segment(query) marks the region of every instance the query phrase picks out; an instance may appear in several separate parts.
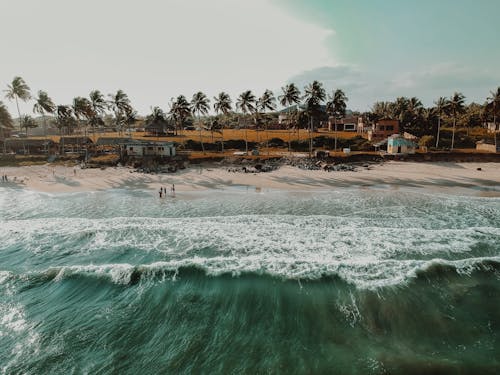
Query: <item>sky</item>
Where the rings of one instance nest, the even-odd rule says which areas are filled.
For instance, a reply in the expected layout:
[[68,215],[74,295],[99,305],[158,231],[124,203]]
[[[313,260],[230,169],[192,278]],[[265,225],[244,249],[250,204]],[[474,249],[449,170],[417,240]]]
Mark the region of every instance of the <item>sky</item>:
[[[4,90],[15,75],[23,77],[34,93],[43,88],[59,104],[70,104],[74,96],[87,96],[91,90],[98,89],[107,94],[120,89],[125,91],[140,114],[147,114],[153,105],[168,110],[171,98],[183,93],[189,100],[196,91],[203,91],[211,98],[221,91],[229,92],[234,101],[242,91],[250,89],[258,96],[269,88],[279,95],[281,87],[290,82],[296,83],[300,89],[314,80],[322,81],[328,92],[338,88],[343,89],[349,98],[349,109],[366,111],[378,100],[391,100],[399,96],[418,96],[427,106],[440,96],[449,96],[456,91],[462,91],[469,101],[483,102],[492,90],[500,85],[500,24],[496,18],[500,13],[500,0],[179,0],[0,0],[0,85]],[[33,102],[20,104],[22,113],[32,112]],[[17,112],[14,104],[2,97],[15,117]]]

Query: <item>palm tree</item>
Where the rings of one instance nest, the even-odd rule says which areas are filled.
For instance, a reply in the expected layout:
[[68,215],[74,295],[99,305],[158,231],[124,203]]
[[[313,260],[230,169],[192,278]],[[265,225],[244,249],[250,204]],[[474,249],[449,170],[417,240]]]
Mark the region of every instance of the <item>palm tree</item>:
[[444,97],[440,97],[434,102],[435,106],[435,110],[438,116],[438,124],[436,140],[436,148],[440,147],[439,146],[440,132],[442,113],[446,111],[448,102],[446,98]]
[[345,117],[347,105],[346,103],[348,99],[344,92],[340,89],[338,89],[329,97],[329,101],[326,104],[326,110],[328,114],[334,117],[334,129],[335,133],[334,150],[337,151],[337,119],[340,118]]
[[20,76],[15,76],[11,84],[7,86],[7,90],[3,90],[6,92],[6,98],[10,100],[15,100],[19,117],[19,121],[21,121],[21,115],[19,107],[19,98],[25,102],[31,98],[30,92],[30,88]]
[[202,129],[203,127],[201,123],[200,118],[201,114],[208,115],[209,105],[210,101],[205,94],[201,92],[198,92],[193,95],[191,102],[191,108],[193,113],[195,114],[197,113],[198,120],[199,134],[202,151],[205,154],[202,135]]
[[487,100],[486,109],[492,113],[493,114],[494,130],[494,134],[495,146],[497,146],[497,115],[500,109],[500,87],[498,87],[496,91],[497,92],[490,92],[491,96],[487,98]]
[[[258,99],[256,107],[260,110],[265,113],[268,110],[272,111],[276,109],[276,99],[273,94],[271,90],[266,89],[262,96]],[[269,139],[267,129],[267,121],[265,121],[266,142],[266,146],[268,155],[269,155]]]
[[[75,117],[79,126],[85,125],[85,120],[89,121],[93,115],[92,105],[89,99],[82,97],[75,97],[73,100],[72,109]],[[86,135],[86,125],[85,127],[85,137]]]
[[13,121],[11,116],[8,110],[6,105],[1,101],[0,102],[0,131],[1,131],[0,135],[3,141],[3,153],[5,154],[6,149],[5,148],[5,141],[6,137],[5,130],[9,128],[9,130],[13,128]]
[[393,107],[392,103],[386,101],[383,101],[379,102],[375,102],[371,110],[372,118],[372,120],[376,122],[377,120],[384,119],[392,119],[395,117],[393,113]]
[[131,125],[135,124],[138,120],[137,119],[138,114],[136,110],[134,110],[131,106],[127,108],[126,108],[122,117],[122,122],[121,124],[123,128],[128,128],[129,138],[132,138]]
[[[221,92],[217,97],[214,97],[214,109],[216,114],[222,113],[223,115],[227,115],[232,109],[232,102],[229,95],[225,92]],[[224,128],[222,124],[219,124],[219,129],[221,133],[222,142],[221,143],[221,150],[223,154],[224,152],[224,139],[223,130]]]
[[98,90],[94,90],[89,93],[91,111],[91,117],[89,120],[89,124],[91,125],[93,134],[94,142],[95,140],[95,128],[104,124],[102,117],[105,113],[107,106],[108,106],[105,99],[103,94]]
[[[251,91],[252,90],[248,90],[240,94],[236,103],[236,107],[241,110],[243,114],[250,114],[256,110],[256,99],[254,95]],[[247,130],[249,126],[245,125],[245,151],[248,156],[248,143]]]
[[66,133],[69,134],[69,129],[75,125],[76,121],[73,117],[73,113],[71,105],[58,105],[55,112],[56,114],[56,125],[60,131],[61,141],[62,139],[61,145],[62,153],[64,153],[64,142],[63,131],[66,127]]
[[36,122],[31,116],[27,115],[23,115],[20,120],[20,127],[21,129],[25,128],[26,130],[26,137],[28,137],[28,129],[31,128],[35,128],[38,126]]
[[453,117],[453,130],[452,137],[451,150],[455,149],[454,148],[454,143],[455,137],[456,123],[457,115],[464,112],[464,104],[465,98],[463,94],[458,92],[455,92],[452,97],[448,100],[447,107],[451,116]]
[[44,137],[46,137],[46,129],[47,127],[45,113],[53,114],[55,110],[55,105],[52,100],[45,91],[38,91],[38,95],[35,99],[35,103],[33,107],[33,112],[41,115],[43,119]]
[[[283,107],[295,105],[299,104],[301,100],[300,95],[300,90],[292,83],[285,85],[285,87],[281,87],[283,94],[278,97],[280,103]],[[291,121],[292,117],[290,113],[287,116],[287,128],[289,134],[288,145],[288,150],[291,154],[291,136],[290,132],[291,126]]]
[[157,129],[156,132],[157,138],[161,134],[165,133],[165,131],[168,126],[168,122],[167,117],[163,110],[160,107],[156,106],[151,109],[151,113],[145,119],[145,127],[153,126],[153,128]]
[[208,125],[208,126],[205,127],[207,130],[211,132],[212,143],[214,143],[214,133],[216,132],[221,134],[222,137],[222,130],[221,132],[222,126],[217,119],[213,119],[215,120],[210,121]]
[[187,100],[184,95],[179,95],[176,100],[171,102],[170,107],[169,116],[176,122],[178,128],[182,130],[183,125],[185,121],[191,114],[191,108],[190,104]]
[[108,102],[109,108],[113,111],[115,118],[115,123],[120,133],[124,122],[124,118],[127,112],[130,112],[132,109],[128,96],[123,90],[119,90],[114,94],[110,94],[108,95],[110,99]]
[[322,84],[316,80],[304,88],[305,92],[304,98],[306,105],[306,110],[310,119],[310,124],[309,131],[310,135],[309,144],[309,156],[312,157],[313,133],[313,127],[314,117],[315,113],[319,112],[321,103],[325,100],[326,94]]

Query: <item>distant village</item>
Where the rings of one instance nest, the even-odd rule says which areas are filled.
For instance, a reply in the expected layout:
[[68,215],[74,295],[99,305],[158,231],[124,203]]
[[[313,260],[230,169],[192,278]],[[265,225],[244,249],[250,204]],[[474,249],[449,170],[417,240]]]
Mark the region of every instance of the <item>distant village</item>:
[[[142,117],[134,110],[126,94],[120,90],[106,98],[97,90],[90,93],[89,98],[76,97],[71,105],[55,105],[45,91],[39,91],[37,97],[31,97],[30,89],[21,77],[16,77],[8,87],[6,98],[16,102],[19,117],[14,120],[4,104],[0,102],[0,151],[2,156],[46,155],[49,160],[72,156],[87,162],[100,159],[110,162],[153,159],[158,162],[179,159],[281,157],[310,157],[349,156],[357,153],[404,156],[418,153],[457,152],[498,153],[500,149],[496,138],[500,128],[497,117],[500,106],[500,87],[483,106],[475,103],[465,104],[463,94],[455,93],[450,99],[440,97],[433,108],[425,108],[417,98],[398,98],[393,102],[376,102],[370,112],[360,113],[347,110],[347,97],[341,89],[327,95],[320,82],[316,81],[304,88],[304,95],[291,83],[282,88],[283,93],[276,99],[270,90],[257,99],[249,89],[239,96],[234,106],[230,97],[224,92],[214,98],[214,115],[209,114],[210,101],[206,95],[198,91],[189,102],[182,94],[171,103],[169,113],[155,106],[149,115]],[[21,114],[18,102],[34,100],[33,110],[39,117]],[[277,109],[277,99],[283,108]]]

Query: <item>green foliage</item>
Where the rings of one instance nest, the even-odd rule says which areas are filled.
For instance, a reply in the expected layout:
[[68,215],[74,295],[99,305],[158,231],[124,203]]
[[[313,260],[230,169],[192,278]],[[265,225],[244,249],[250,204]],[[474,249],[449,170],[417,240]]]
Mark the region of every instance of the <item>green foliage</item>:
[[11,84],[7,86],[7,90],[5,90],[6,94],[6,98],[10,100],[15,100],[20,99],[27,102],[31,97],[30,92],[30,88],[21,77],[17,76],[13,80]]
[[309,142],[308,140],[302,141],[292,140],[291,143],[291,150],[293,151],[297,151],[302,152],[309,151]]
[[[245,150],[245,140],[227,140],[225,141],[224,142],[224,148],[227,149],[232,149]],[[257,143],[253,142],[248,142],[248,145],[249,151],[257,146]]]
[[[475,148],[477,142],[485,137],[481,135],[475,135],[473,136],[467,135],[465,129],[460,129],[455,132],[455,141],[454,148]],[[452,144],[452,129],[444,129],[441,131],[440,142],[440,148],[446,149],[450,149]]]
[[278,148],[283,147],[287,147],[287,142],[286,142],[280,138],[275,137],[275,138],[270,139],[268,143],[269,147],[274,147]]
[[13,121],[11,116],[5,104],[1,101],[0,102],[0,129],[9,129],[13,128]]
[[[372,151],[373,147],[370,142],[369,142],[364,138],[357,136],[358,137],[348,139],[342,138],[337,138],[337,148],[343,149],[344,148],[349,148],[354,151]],[[320,136],[313,139],[313,146],[319,148],[334,149],[335,142],[334,138],[324,136]]]
[[221,149],[221,142],[209,143],[203,143],[203,148],[201,142],[192,140],[188,140],[184,143],[184,147],[186,150],[199,151],[220,151]]

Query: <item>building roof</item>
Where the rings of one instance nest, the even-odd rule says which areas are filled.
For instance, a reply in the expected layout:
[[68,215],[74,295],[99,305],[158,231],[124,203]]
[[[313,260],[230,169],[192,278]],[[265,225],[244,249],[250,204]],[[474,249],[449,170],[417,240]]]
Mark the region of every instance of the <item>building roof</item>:
[[101,137],[97,140],[96,145],[100,146],[111,145],[119,145],[121,144],[133,142],[134,141],[129,138],[119,137]]
[[157,141],[159,142],[151,141],[147,141],[139,140],[133,139],[135,140],[128,140],[128,142],[126,142],[126,145],[133,146],[176,146],[176,142],[165,142]]
[[88,137],[82,137],[84,136],[76,137],[78,136],[73,137],[69,137],[65,136],[60,138],[60,143],[71,144],[91,144],[94,142]]
[[41,139],[19,138],[7,138],[5,141],[5,145],[8,147],[40,147],[48,145],[49,146],[54,144],[56,143],[49,139]]
[[395,134],[389,137],[388,138],[388,144],[390,144],[393,146],[406,146],[415,147],[416,143],[409,139],[405,138],[399,134]]

